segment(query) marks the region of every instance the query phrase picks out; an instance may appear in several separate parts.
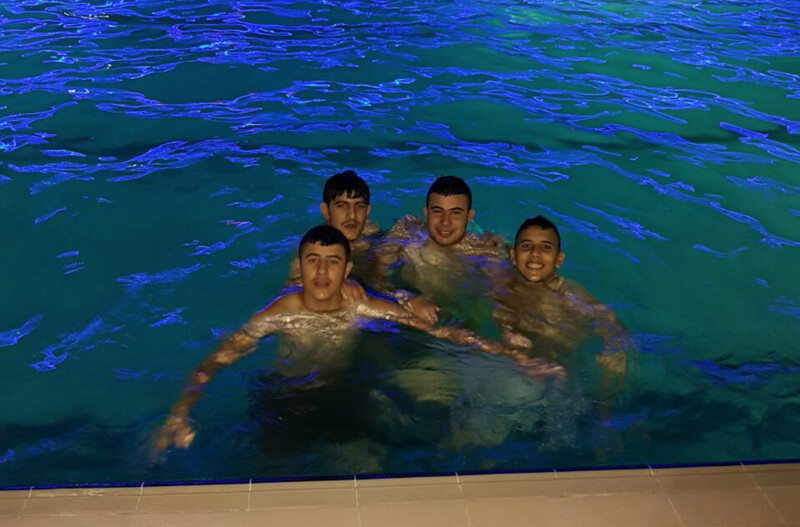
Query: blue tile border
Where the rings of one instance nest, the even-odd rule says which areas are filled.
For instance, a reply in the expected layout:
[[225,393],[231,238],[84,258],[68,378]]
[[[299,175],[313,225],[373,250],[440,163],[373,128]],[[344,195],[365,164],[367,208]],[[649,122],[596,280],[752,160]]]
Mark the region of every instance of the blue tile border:
[[200,480],[176,480],[132,482],[72,483],[68,484],[0,486],[0,491],[24,491],[80,488],[93,489],[111,488],[162,487],[241,484],[254,483],[272,483],[359,480],[398,479],[454,476],[463,475],[524,474],[559,472],[592,472],[618,470],[719,467],[732,466],[754,466],[774,464],[800,464],[800,459],[785,459],[754,460],[702,463],[684,463],[612,465],[603,466],[521,469],[495,470],[479,470],[401,473],[374,473],[347,475],[324,476],[268,477],[247,479],[239,478],[231,478]]

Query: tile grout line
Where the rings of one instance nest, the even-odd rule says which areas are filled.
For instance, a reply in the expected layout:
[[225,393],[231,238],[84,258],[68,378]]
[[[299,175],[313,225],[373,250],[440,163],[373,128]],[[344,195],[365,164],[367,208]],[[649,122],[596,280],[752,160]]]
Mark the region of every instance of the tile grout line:
[[673,512],[678,519],[680,525],[685,527],[686,524],[672,501],[669,495],[664,488],[660,477],[656,475],[654,471],[650,465],[651,474],[652,472],[654,477],[655,477],[657,485],[660,490],[661,495],[664,496]]
[[144,483],[143,481],[140,486],[140,491],[137,497],[137,502],[135,510],[135,513],[138,514],[139,510],[140,503],[143,495]]
[[758,489],[770,505],[779,518],[783,524],[788,524],[788,523],[781,513],[759,483],[753,476],[751,472],[746,472],[748,476],[752,479]]
[[357,478],[354,474],[353,479],[353,486],[355,494],[356,501],[357,519],[357,526],[360,527],[362,526],[360,505],[358,489],[357,482]]
[[459,494],[462,500],[464,500],[464,511],[467,521],[467,526],[472,526],[471,518],[468,510],[466,504],[466,502],[463,497],[463,490],[462,485],[460,480],[460,476],[457,471],[454,473],[456,478],[456,482],[459,490]]

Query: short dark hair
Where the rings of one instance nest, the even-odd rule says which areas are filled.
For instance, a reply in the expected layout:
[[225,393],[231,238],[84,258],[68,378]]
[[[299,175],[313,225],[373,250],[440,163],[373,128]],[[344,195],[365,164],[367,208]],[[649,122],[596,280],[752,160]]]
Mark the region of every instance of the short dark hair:
[[327,204],[344,193],[349,198],[363,198],[368,205],[370,202],[370,191],[367,183],[352,170],[346,170],[332,176],[326,180],[323,191],[323,201]]
[[552,230],[555,232],[558,242],[557,250],[560,251],[561,238],[557,226],[543,216],[539,215],[535,217],[526,219],[521,225],[517,231],[514,243],[515,246],[522,232],[526,229],[533,226],[537,226],[545,230]]
[[298,248],[298,257],[302,259],[302,250],[305,245],[311,243],[318,243],[324,246],[330,246],[341,245],[345,251],[346,261],[350,261],[350,245],[346,237],[337,229],[329,225],[319,225],[310,229],[302,238]]
[[428,205],[431,194],[435,193],[443,196],[462,195],[466,195],[468,200],[468,209],[471,209],[472,197],[471,190],[464,180],[456,176],[448,175],[440,177],[432,184],[428,190],[426,198],[426,206]]

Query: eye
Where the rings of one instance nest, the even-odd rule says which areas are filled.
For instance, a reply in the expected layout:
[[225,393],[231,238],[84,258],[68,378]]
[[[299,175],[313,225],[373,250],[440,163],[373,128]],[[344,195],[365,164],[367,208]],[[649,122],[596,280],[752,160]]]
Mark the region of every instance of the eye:
[[345,207],[347,205],[343,202],[337,202],[334,206],[337,208],[341,209]]
[[362,210],[366,209],[367,205],[363,203],[359,203],[358,205],[357,203],[357,208],[361,210]]

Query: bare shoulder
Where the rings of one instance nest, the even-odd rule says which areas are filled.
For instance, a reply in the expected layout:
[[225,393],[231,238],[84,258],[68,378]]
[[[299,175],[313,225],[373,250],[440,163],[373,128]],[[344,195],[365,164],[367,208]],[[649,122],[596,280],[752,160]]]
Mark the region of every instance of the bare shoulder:
[[301,311],[303,307],[301,292],[295,291],[280,296],[275,299],[264,309],[255,314],[252,318],[268,317],[287,313],[291,313]]

